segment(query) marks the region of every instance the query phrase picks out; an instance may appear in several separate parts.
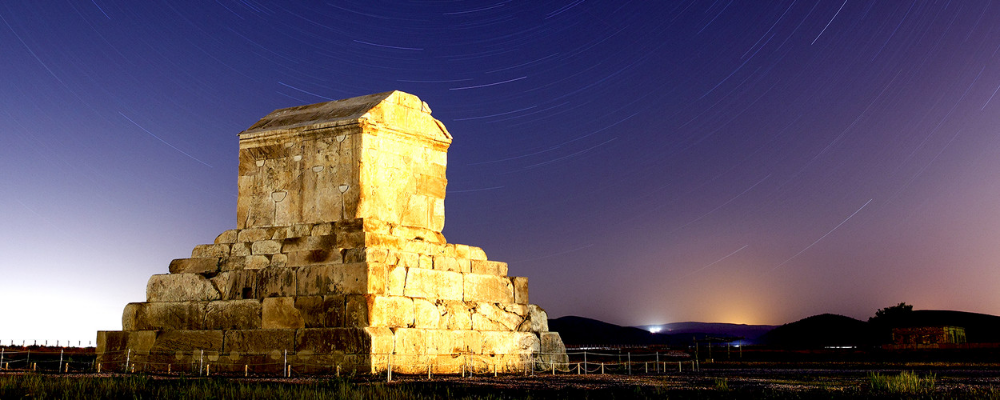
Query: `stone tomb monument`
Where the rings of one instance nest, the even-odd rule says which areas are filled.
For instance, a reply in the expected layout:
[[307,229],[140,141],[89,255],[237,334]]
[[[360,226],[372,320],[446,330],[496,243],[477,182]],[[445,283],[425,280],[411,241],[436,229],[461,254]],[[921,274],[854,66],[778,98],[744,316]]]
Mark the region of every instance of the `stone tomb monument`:
[[447,243],[443,235],[447,153],[452,137],[442,123],[432,117],[428,105],[412,94],[395,91],[274,111],[240,134],[237,228],[221,233],[212,244],[196,245],[190,257],[171,261],[168,274],[154,275],[148,281],[146,302],[127,304],[122,317],[123,331],[98,331],[97,359],[108,369],[198,371],[210,364],[212,371],[278,372],[290,365],[297,371],[382,373],[389,368],[398,373],[522,372],[527,368],[563,368],[567,358],[559,333],[548,332],[546,312],[528,301],[528,278],[507,276],[507,264],[489,260],[481,248]]

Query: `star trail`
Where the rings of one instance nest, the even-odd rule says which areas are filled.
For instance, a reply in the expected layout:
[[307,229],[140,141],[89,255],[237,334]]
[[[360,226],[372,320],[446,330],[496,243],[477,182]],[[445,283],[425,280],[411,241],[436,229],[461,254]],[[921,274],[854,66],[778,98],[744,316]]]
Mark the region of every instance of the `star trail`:
[[551,316],[578,315],[630,326],[689,321],[779,324],[827,311],[864,319],[877,309],[903,301],[921,308],[1000,314],[1000,100],[1000,4],[989,1],[550,1],[333,1],[329,2],[56,0],[55,2],[0,2],[0,206],[3,211],[0,238],[0,340],[94,340],[95,331],[119,329],[122,305],[144,299],[146,279],[235,224],[238,133],[275,109],[399,89],[420,96],[455,137],[449,153],[445,235],[449,242],[481,246],[492,259],[510,262],[510,274],[531,279],[531,302],[545,306]]

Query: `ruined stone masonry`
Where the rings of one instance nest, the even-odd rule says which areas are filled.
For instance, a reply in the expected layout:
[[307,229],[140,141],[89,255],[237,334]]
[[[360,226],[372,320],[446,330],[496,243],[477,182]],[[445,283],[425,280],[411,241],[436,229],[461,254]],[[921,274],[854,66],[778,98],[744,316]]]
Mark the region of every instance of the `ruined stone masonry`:
[[112,368],[129,363],[150,370],[181,370],[187,366],[213,364],[213,370],[279,371],[287,362],[298,371],[354,371],[377,374],[389,368],[398,373],[459,373],[465,370],[484,372],[520,372],[532,366],[543,369],[567,360],[559,333],[548,332],[546,312],[528,302],[528,278],[508,276],[506,263],[488,260],[482,248],[447,243],[443,236],[447,154],[452,138],[442,123],[431,117],[429,106],[414,95],[395,91],[274,111],[240,134],[237,228],[221,233],[212,244],[197,245],[190,257],[171,261],[168,274],[154,275],[148,281],[146,302],[128,304],[123,312],[122,331],[98,331],[98,360]]

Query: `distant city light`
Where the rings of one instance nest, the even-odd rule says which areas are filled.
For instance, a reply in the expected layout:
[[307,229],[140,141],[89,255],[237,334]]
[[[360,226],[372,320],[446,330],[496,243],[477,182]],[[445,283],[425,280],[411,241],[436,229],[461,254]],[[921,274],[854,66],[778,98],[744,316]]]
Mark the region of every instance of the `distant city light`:
[[660,332],[664,329],[663,328],[658,326],[656,327],[651,327],[649,328],[649,332],[655,334]]

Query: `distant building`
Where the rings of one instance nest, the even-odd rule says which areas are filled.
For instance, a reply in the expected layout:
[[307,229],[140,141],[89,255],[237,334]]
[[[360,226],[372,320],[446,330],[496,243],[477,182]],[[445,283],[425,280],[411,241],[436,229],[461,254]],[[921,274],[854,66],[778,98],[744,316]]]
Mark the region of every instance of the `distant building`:
[[934,348],[943,347],[940,345],[948,345],[963,344],[967,343],[965,330],[963,327],[949,326],[939,326],[935,327],[914,327],[892,328],[893,347],[901,347]]

